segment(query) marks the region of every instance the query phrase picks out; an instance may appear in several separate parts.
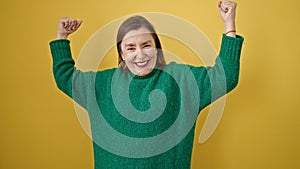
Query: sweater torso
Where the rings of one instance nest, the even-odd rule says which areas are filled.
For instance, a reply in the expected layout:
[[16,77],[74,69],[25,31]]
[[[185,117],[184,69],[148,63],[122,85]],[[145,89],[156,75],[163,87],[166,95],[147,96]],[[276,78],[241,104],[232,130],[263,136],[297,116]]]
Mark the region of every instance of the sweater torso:
[[[90,114],[91,119],[95,158],[97,158],[95,165],[101,168],[133,168],[143,168],[147,169],[154,168],[189,168],[190,164],[193,141],[195,123],[199,108],[199,93],[192,86],[193,75],[189,76],[185,71],[190,69],[186,66],[173,63],[166,66],[164,70],[154,70],[149,74],[145,76],[135,76],[130,73],[123,72],[120,68],[108,70],[96,75],[95,86],[95,92],[96,100],[99,111],[93,109],[94,105],[87,105],[87,109]],[[105,125],[110,125],[104,132]],[[99,114],[103,115],[103,119],[98,117]],[[127,137],[117,137],[122,135]],[[108,141],[103,141],[105,137]],[[107,132],[108,129],[113,132]],[[82,88],[82,86],[77,87]],[[125,138],[130,137],[130,139]]]

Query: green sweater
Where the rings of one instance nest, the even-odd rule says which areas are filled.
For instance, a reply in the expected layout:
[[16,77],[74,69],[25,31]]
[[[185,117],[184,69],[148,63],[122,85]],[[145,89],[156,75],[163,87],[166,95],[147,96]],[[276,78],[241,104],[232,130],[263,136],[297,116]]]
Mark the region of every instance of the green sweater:
[[162,70],[155,69],[149,74],[145,76],[135,76],[131,73],[127,71],[122,71],[120,67],[96,72],[83,72],[75,68],[68,40],[57,40],[50,42],[51,49],[53,60],[53,70],[56,83],[59,89],[69,96],[88,111],[91,125],[94,153],[95,169],[122,169],[126,168],[143,169],[161,169],[165,168],[170,169],[180,168],[185,169],[190,168],[191,157],[194,137],[195,121],[200,111],[206,106],[233,89],[238,84],[239,70],[239,63],[242,44],[244,39],[240,36],[234,38],[223,35],[220,53],[216,60],[215,65],[211,67],[206,67],[202,66],[198,67],[171,62]]

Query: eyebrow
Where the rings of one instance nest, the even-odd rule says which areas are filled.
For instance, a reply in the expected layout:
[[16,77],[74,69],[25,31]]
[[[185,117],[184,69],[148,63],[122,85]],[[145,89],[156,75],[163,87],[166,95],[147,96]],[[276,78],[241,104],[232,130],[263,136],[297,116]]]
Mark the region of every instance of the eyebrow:
[[136,45],[132,43],[131,43],[127,44],[125,44],[125,47],[131,47]]
[[151,43],[151,40],[148,40],[142,43],[142,45],[144,45],[148,43]]
[[[124,45],[126,46],[124,47],[128,47],[137,46],[133,43],[129,43]],[[144,45],[151,42],[151,40],[148,40],[144,42],[141,44]]]

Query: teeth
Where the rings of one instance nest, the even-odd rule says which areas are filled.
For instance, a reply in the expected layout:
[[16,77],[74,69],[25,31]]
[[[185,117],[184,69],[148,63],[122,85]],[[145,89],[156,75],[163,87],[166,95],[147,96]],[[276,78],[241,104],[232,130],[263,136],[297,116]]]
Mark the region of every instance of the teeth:
[[143,61],[145,62],[137,62],[135,63],[139,66],[145,66],[146,65],[148,61]]

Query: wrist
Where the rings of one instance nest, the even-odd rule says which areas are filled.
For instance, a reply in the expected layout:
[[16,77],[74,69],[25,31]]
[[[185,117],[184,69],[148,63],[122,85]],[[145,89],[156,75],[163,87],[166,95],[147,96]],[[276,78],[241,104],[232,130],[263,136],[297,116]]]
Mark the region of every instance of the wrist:
[[235,19],[233,18],[229,18],[231,19],[224,19],[223,21],[225,29],[226,28],[230,28],[235,27]]
[[236,29],[235,24],[232,20],[231,22],[224,23],[224,34],[227,36],[236,37]]
[[57,33],[57,39],[67,39],[68,35],[67,34],[63,34]]
[[236,30],[234,29],[235,30],[231,30],[224,33],[226,36],[234,37],[235,39],[236,35]]
[[229,23],[224,23],[224,31],[227,32],[231,30],[235,30],[236,28],[235,23],[231,23],[233,22]]

